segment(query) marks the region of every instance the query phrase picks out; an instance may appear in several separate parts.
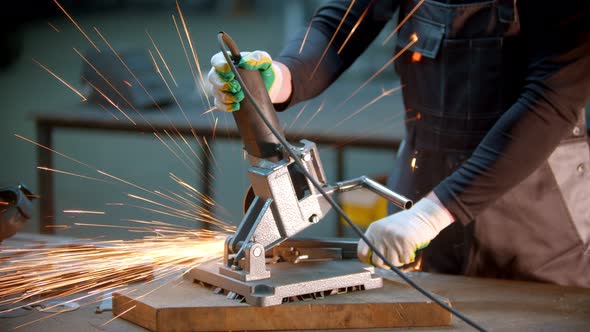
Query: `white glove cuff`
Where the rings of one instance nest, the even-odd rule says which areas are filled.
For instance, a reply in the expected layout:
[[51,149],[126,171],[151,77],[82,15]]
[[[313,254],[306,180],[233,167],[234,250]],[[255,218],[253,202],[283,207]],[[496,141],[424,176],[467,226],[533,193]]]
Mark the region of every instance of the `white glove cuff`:
[[442,230],[451,224],[454,220],[450,213],[441,203],[429,198],[425,197],[416,203],[409,211],[412,212],[423,222],[431,227],[434,233],[437,234]]
[[273,61],[272,65],[272,69],[275,74],[275,79],[269,91],[269,95],[272,102],[276,104],[283,103],[287,101],[291,94],[292,89],[291,84],[291,74],[288,68],[283,64],[279,62]]

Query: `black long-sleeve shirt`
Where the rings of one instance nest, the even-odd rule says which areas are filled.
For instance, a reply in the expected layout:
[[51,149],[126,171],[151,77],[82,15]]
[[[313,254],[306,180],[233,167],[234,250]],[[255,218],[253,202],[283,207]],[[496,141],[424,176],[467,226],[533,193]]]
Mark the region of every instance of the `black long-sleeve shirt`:
[[[579,111],[590,100],[590,5],[586,0],[543,3],[531,0],[518,0],[522,41],[526,43],[527,59],[526,78],[517,101],[501,116],[465,163],[447,178],[435,187],[434,191],[441,201],[460,222],[468,223],[490,204],[525,178],[541,165],[576,123]],[[354,62],[375,38],[387,23],[386,16],[379,15],[381,9],[374,9],[365,17],[339,55],[337,51],[367,7],[381,5],[382,1],[357,0],[341,25],[340,23],[351,1],[332,1],[318,10],[315,16],[303,50],[299,52],[304,34],[294,39],[286,46],[277,60],[285,64],[291,71],[293,82],[293,92],[290,104],[314,97],[325,89]],[[330,40],[340,25],[340,30],[330,45]],[[316,68],[323,55],[322,63]]]

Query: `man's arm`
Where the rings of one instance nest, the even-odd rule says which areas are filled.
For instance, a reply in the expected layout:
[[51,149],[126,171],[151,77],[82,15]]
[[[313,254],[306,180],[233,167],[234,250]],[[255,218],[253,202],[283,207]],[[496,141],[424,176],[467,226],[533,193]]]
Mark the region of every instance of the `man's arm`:
[[[364,51],[376,37],[390,18],[383,14],[381,6],[383,1],[357,0],[350,7],[351,1],[338,0],[329,2],[318,9],[312,20],[310,32],[302,31],[287,44],[276,61],[287,66],[291,74],[293,91],[289,102],[279,106],[278,109],[284,109],[298,102],[309,99],[319,94],[340,76]],[[350,37],[345,46],[338,52],[349,36]],[[333,36],[333,41],[329,43]]]
[[544,5],[534,1],[519,1],[522,32],[526,43],[525,49],[530,50],[526,80],[519,98],[492,128],[469,159],[457,170],[434,189],[435,194],[457,219],[463,223],[468,223],[490,204],[523,180],[545,161],[563,138],[571,131],[576,123],[580,109],[584,107],[590,97],[590,6],[584,1],[569,1]]

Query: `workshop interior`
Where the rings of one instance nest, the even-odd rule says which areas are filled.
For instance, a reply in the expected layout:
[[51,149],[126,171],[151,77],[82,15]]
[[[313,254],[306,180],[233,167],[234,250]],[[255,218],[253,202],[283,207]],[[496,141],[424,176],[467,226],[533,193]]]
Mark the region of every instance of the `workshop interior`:
[[[462,276],[422,271],[420,249],[414,262],[397,268],[385,260],[386,269],[357,259],[357,244],[371,223],[388,216],[388,204],[407,211],[417,202],[386,186],[404,136],[406,121],[400,78],[394,69],[393,53],[409,51],[397,39],[398,20],[391,19],[363,54],[328,89],[312,99],[277,113],[259,71],[240,68],[241,51],[263,50],[277,57],[287,41],[306,30],[323,0],[116,0],[109,1],[45,0],[34,3],[20,2],[12,12],[16,20],[1,22],[0,82],[4,105],[1,112],[0,131],[3,156],[0,166],[0,331],[170,331],[386,329],[457,330],[586,330],[590,325],[590,289],[536,282]],[[229,114],[216,110],[208,79],[211,55],[223,51],[230,71],[244,89],[244,99],[239,110]],[[400,13],[385,6],[382,15],[396,19]],[[590,111],[585,111],[586,124],[590,122]],[[420,52],[412,56],[419,62]]]

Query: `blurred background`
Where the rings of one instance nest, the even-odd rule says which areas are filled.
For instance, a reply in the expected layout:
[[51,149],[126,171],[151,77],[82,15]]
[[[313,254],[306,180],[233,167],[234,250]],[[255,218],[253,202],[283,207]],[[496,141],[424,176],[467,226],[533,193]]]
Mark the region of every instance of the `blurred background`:
[[[179,113],[178,109],[153,67],[148,51],[156,57],[155,43],[175,79],[165,76],[176,98],[191,119],[198,120],[207,111],[200,87],[196,86],[183,47],[174,20],[181,26],[175,0],[60,0],[60,4],[102,52],[97,51],[54,1],[19,2],[11,13],[17,20],[3,20],[0,32],[3,51],[0,55],[0,85],[1,101],[0,140],[2,155],[0,166],[0,185],[26,183],[33,192],[38,192],[37,166],[46,166],[38,162],[36,146],[14,135],[19,135],[34,141],[38,139],[34,121],[36,114],[100,112],[97,101],[84,101],[47,71],[49,70],[85,95],[92,90],[82,77],[97,84],[100,80],[83,60],[80,53],[114,77],[125,71],[113,58],[97,31],[129,62],[142,69],[140,78],[153,83],[155,97],[159,92],[166,112]],[[52,218],[57,226],[56,234],[66,236],[117,239],[137,238],[147,234],[124,228],[131,225],[128,220],[158,220],[194,228],[198,222],[155,212],[156,206],[129,196],[129,194],[154,199],[144,191],[181,192],[179,185],[170,179],[170,172],[198,188],[202,188],[197,170],[188,168],[149,131],[124,133],[105,130],[100,131],[74,127],[54,130],[53,143],[54,149],[91,167],[54,154],[54,169],[109,181],[110,183],[56,173],[54,186],[55,216],[40,216],[38,206],[43,197],[35,202],[36,211],[24,231],[39,232],[40,218]],[[394,27],[389,25],[361,59],[331,88],[306,106],[298,105],[279,115],[284,127],[323,131],[364,107],[364,111],[332,130],[398,138],[403,137],[403,108],[399,91],[366,106],[384,91],[400,85],[392,69],[386,71],[343,105],[337,106],[391,58],[395,42],[389,42],[384,48],[381,43]],[[216,33],[222,30],[229,33],[242,50],[265,50],[275,57],[289,37],[304,28],[321,1],[311,0],[285,1],[259,0],[180,0],[179,4],[191,36],[191,41],[205,75],[209,71],[209,58],[219,50],[216,40]],[[243,197],[249,183],[240,142],[234,140],[215,139],[210,142],[215,161],[212,197],[216,202],[213,210],[220,219],[236,225],[241,219]],[[343,172],[345,178],[367,175],[377,177],[387,175],[395,156],[395,147],[388,150],[347,148]],[[331,215],[306,233],[319,236],[351,235],[340,227],[335,216]],[[336,181],[335,150],[333,146],[319,146],[328,180]],[[135,94],[139,112],[146,115],[160,112],[152,107],[140,107],[147,97]],[[135,185],[129,185],[98,174],[97,168]],[[117,117],[119,121],[128,121],[112,107],[104,117]],[[102,212],[98,214],[74,214],[66,210],[86,210]],[[373,198],[359,197],[360,204],[374,205]],[[75,223],[103,224],[116,227],[75,226]],[[220,127],[232,117],[214,114],[219,118]],[[198,150],[194,140],[189,143]]]

